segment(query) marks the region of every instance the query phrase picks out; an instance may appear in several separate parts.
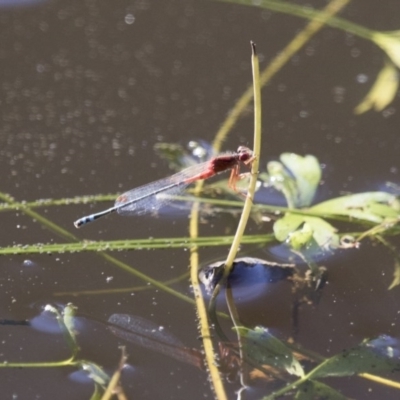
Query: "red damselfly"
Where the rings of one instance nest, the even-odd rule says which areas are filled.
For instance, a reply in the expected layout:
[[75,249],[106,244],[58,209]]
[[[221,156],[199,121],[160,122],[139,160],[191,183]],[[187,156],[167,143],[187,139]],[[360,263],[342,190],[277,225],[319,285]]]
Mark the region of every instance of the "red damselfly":
[[232,188],[236,190],[235,184],[239,177],[240,163],[248,165],[254,160],[253,152],[248,148],[244,146],[240,146],[236,152],[221,154],[205,162],[187,168],[173,175],[133,189],[119,196],[116,200],[114,206],[103,211],[87,216],[81,218],[74,222],[75,227],[78,228],[101,217],[105,216],[111,213],[117,212],[122,215],[140,215],[155,211],[167,203],[172,201],[170,196],[177,195],[183,191],[186,186],[199,180],[207,179],[227,170],[231,170],[231,174],[228,185]]

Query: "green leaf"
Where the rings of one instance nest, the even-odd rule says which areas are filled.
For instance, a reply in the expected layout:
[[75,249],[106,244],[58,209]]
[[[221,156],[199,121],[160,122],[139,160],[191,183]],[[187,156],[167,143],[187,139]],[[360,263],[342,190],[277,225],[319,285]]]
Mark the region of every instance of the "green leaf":
[[286,213],[283,218],[280,219],[275,222],[273,228],[275,236],[279,241],[288,243],[292,248],[298,250],[315,241],[320,248],[326,249],[339,247],[340,241],[335,228],[330,224],[321,218],[305,216],[296,214]]
[[389,291],[400,284],[400,259],[397,257],[395,257],[394,273],[394,277],[392,282],[390,286],[389,287]]
[[371,38],[377,45],[383,49],[394,64],[400,69],[400,32],[398,29],[397,31],[377,32],[373,32]]
[[260,364],[272,366],[272,367],[285,370],[289,373],[298,376],[304,376],[304,372],[302,367],[299,362],[295,359],[291,350],[281,341],[268,332],[268,330],[262,327],[257,327],[253,330],[243,327],[238,327],[237,329],[241,336],[245,337],[244,344],[245,355]]
[[330,376],[349,376],[361,373],[368,373],[389,372],[400,371],[400,361],[398,358],[397,341],[387,335],[382,335],[375,339],[363,342],[359,345],[332,357],[326,360],[307,375],[308,379],[313,379]]
[[295,250],[299,250],[303,248],[308,244],[312,244],[311,243],[313,239],[313,230],[311,226],[306,222],[305,221],[301,228],[289,234],[288,238],[287,239],[287,243]]
[[76,338],[77,333],[77,329],[75,327],[75,318],[77,307],[72,304],[73,303],[68,303],[65,307],[62,314],[63,322],[68,333],[72,339],[75,344],[77,343]]
[[399,85],[399,78],[398,71],[394,64],[390,61],[386,61],[374,84],[364,99],[354,110],[355,114],[361,114],[374,108],[376,112],[382,110],[391,103],[396,95]]
[[64,337],[74,356],[78,353],[79,349],[79,345],[78,345],[76,336],[77,332],[74,327],[75,325],[75,312],[77,308],[71,303],[68,303],[64,308],[61,315],[57,318],[59,325]]
[[281,163],[276,161],[272,161],[267,164],[268,176],[268,184],[272,186],[283,194],[287,202],[289,208],[295,208],[297,204],[298,190],[295,179],[286,171],[284,167]]
[[268,174],[268,183],[285,196],[289,208],[296,208],[310,205],[315,195],[322,174],[320,166],[317,158],[311,155],[301,156],[294,153],[283,153],[280,157],[281,162],[271,162],[267,164]]
[[86,362],[82,362],[81,367],[88,375],[90,379],[91,379],[97,384],[104,388],[109,384],[110,378],[99,365],[96,364],[91,362],[85,361]]
[[51,312],[55,315],[60,329],[66,341],[74,356],[76,355],[79,350],[79,346],[76,339],[76,332],[73,328],[74,324],[73,320],[74,318],[74,313],[76,309],[70,302],[62,311],[62,313],[56,308],[50,304],[46,305],[45,310]]
[[275,236],[278,241],[283,242],[287,240],[290,234],[297,230],[304,221],[304,216],[296,214],[286,213],[283,217],[277,220],[274,224],[273,228]]
[[94,387],[94,391],[90,399],[91,400],[102,400],[103,394],[104,394],[104,390],[101,386],[96,383],[95,383]]
[[328,400],[348,400],[348,398],[344,396],[340,393],[329,386],[323,383],[316,381],[307,381],[300,385],[298,390],[294,398],[296,400],[315,400],[319,399]]
[[345,215],[350,217],[377,223],[380,223],[389,218],[392,219],[400,217],[400,204],[395,196],[386,192],[367,192],[340,197],[317,204],[309,209],[313,212],[324,213],[332,215]]
[[281,161],[292,174],[295,178],[297,187],[297,193],[296,206],[299,207],[309,206],[313,200],[322,175],[322,171],[317,158],[311,155],[301,156],[294,153],[283,153],[280,157]]

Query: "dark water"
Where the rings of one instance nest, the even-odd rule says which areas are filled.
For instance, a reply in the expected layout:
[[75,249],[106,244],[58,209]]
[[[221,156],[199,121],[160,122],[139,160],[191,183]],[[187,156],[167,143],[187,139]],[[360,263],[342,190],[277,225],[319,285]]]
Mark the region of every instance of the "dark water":
[[[306,23],[300,19],[259,9],[209,1],[139,1],[51,0],[47,1],[18,1],[18,7],[10,7],[10,1],[0,1],[0,86],[1,125],[0,144],[1,191],[15,197],[18,201],[120,192],[168,175],[168,166],[153,153],[153,146],[161,141],[185,144],[194,138],[211,141],[227,113],[251,81],[249,40],[257,43],[262,69]],[[287,151],[315,155],[324,166],[324,198],[350,192],[378,190],[386,180],[399,183],[398,157],[400,148],[398,98],[384,111],[355,116],[353,110],[367,92],[383,63],[383,53],[371,43],[338,30],[325,28],[296,55],[263,91],[264,132],[261,165]],[[24,321],[39,315],[43,305],[74,303],[83,315],[79,338],[82,358],[98,363],[111,374],[119,362],[121,340],[111,334],[100,321],[107,321],[111,314],[133,314],[146,318],[177,336],[189,348],[200,348],[194,307],[159,290],[79,296],[58,296],[54,293],[139,286],[145,284],[93,253],[1,257],[0,319]],[[327,357],[378,334],[399,335],[399,288],[388,291],[393,271],[393,258],[384,247],[365,243],[357,250],[350,250],[320,262],[330,271],[318,306],[301,307],[296,342]],[[129,399],[191,399],[214,398],[205,372],[168,357],[125,342],[131,367],[124,371],[123,385]],[[187,218],[123,218],[113,215],[75,232],[73,220],[101,208],[104,204],[51,207],[38,210],[60,226],[87,240],[187,236]],[[4,368],[0,369],[1,399],[89,399],[93,388],[90,382],[77,382],[74,368]],[[61,334],[22,324],[0,325],[0,361],[35,362],[64,360],[70,356]],[[240,315],[247,326],[264,325],[285,339],[293,333],[291,312],[292,302],[290,285],[282,284],[281,290],[260,295],[259,300],[238,304]],[[184,250],[119,252],[112,255],[156,279],[166,280],[186,272],[190,253]],[[1,246],[65,241],[21,212],[2,212]],[[376,30],[397,30],[400,26],[400,4],[396,1],[375,1],[352,2],[341,16]],[[398,391],[365,380],[343,378],[327,382],[347,396],[356,399],[397,399]],[[252,110],[240,120],[225,144],[225,150],[235,150],[239,144],[252,146]],[[233,231],[237,220],[222,215],[201,226],[203,235],[215,235]],[[225,258],[227,249],[218,247],[200,251],[202,262]],[[185,279],[172,287],[190,296],[189,282]],[[270,231],[270,225],[249,228],[249,232]],[[266,248],[252,255],[260,257],[272,257]],[[226,385],[232,399],[238,385]],[[320,1],[307,2],[321,8]]]

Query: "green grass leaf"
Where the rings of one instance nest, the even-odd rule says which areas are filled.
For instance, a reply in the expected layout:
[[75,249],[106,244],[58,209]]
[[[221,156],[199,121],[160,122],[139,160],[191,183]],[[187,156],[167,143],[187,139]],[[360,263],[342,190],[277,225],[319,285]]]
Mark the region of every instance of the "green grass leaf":
[[285,370],[289,373],[301,377],[305,375],[302,367],[299,362],[295,359],[291,350],[283,342],[276,338],[265,328],[261,327],[257,327],[254,329],[250,329],[243,327],[238,327],[237,329],[242,337],[244,337],[244,349],[246,356],[258,363],[264,365],[268,365],[278,369]]
[[296,400],[312,400],[316,399],[333,400],[348,400],[348,398],[344,396],[340,393],[329,386],[323,383],[316,381],[306,381],[305,383],[301,384],[294,398]]
[[364,373],[393,372],[400,371],[400,361],[398,357],[398,343],[392,338],[386,335],[382,335],[375,339],[362,342],[361,344],[348,350],[344,350],[339,354],[332,357],[326,360],[307,375],[307,378],[312,379],[321,378],[329,376],[350,376],[355,374]]
[[395,196],[386,192],[364,192],[366,193],[353,194],[325,201],[314,206],[308,210],[332,215],[345,215],[350,217],[377,223],[381,223],[386,219],[394,219],[400,217],[400,202]]

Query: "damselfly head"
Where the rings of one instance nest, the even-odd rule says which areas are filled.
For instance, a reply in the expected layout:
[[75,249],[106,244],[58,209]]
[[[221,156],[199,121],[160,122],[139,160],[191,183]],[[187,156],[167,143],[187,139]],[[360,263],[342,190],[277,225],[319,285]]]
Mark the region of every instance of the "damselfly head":
[[237,150],[238,157],[239,161],[245,162],[253,157],[253,153],[248,147],[244,146],[239,146]]

